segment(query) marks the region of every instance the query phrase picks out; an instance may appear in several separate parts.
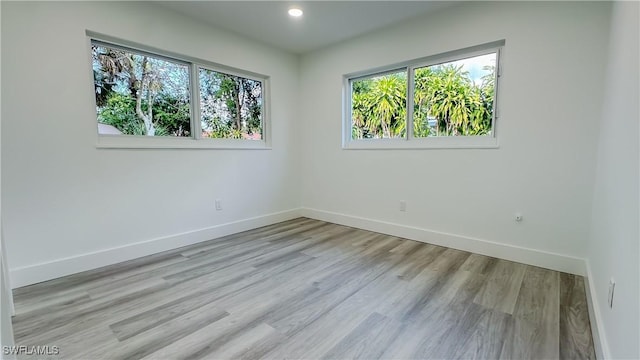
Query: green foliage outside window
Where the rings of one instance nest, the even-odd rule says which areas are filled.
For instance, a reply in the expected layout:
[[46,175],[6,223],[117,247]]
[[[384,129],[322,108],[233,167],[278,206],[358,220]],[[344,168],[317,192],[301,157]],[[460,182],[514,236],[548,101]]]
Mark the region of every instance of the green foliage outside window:
[[98,122],[112,126],[125,135],[170,136],[190,136],[189,79],[187,66],[158,58],[94,44],[92,50],[93,66]]
[[[490,135],[492,130],[493,107],[495,90],[495,53],[478,57],[486,64],[479,69],[475,69],[473,76],[458,62],[453,62],[414,69],[414,84],[413,129],[414,137],[447,136],[473,136]],[[406,136],[407,81],[405,69],[394,73],[352,81],[352,139],[381,138],[401,138]],[[493,58],[493,63],[487,62]]]
[[[112,127],[122,134],[128,135],[190,137],[192,133],[189,65],[167,60],[163,58],[94,43],[92,49],[94,80],[98,122]],[[199,92],[202,138],[220,138],[262,140],[262,82],[206,69],[199,69],[200,88]]]
[[248,139],[261,139],[262,133],[262,83],[259,81],[231,75],[207,69],[199,69],[200,91],[200,105],[202,137],[217,138]]

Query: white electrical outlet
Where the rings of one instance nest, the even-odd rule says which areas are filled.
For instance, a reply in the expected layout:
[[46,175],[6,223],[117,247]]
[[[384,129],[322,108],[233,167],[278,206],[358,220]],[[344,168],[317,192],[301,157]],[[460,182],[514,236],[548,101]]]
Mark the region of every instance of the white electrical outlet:
[[612,277],[610,280],[609,286],[608,297],[608,303],[610,308],[614,307],[613,306],[613,302],[615,286],[615,281]]
[[399,210],[402,212],[406,212],[406,201],[401,200],[399,206]]
[[215,202],[215,206],[217,211],[223,210],[222,209],[221,201],[220,199],[216,199]]

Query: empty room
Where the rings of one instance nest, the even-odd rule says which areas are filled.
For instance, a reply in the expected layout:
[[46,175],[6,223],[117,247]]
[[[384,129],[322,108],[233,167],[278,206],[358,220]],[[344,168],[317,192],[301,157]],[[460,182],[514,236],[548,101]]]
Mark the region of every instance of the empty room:
[[0,1],[1,5],[0,109],[1,359],[640,359],[640,2],[543,1]]

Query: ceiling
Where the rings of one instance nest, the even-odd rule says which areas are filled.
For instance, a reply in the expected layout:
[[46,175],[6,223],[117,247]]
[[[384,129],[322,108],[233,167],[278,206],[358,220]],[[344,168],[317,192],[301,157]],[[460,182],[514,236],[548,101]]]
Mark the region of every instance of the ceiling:
[[[452,5],[454,1],[241,1],[157,1],[158,5],[188,16],[218,28],[233,32],[287,51],[299,54],[311,51],[378,29]],[[287,13],[288,9],[295,6],[303,9],[304,15],[299,18],[292,18]]]

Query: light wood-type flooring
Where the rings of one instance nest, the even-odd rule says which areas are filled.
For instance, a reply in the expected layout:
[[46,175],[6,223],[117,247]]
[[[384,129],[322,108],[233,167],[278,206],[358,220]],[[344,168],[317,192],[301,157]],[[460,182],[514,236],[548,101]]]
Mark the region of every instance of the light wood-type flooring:
[[13,320],[16,343],[20,345],[59,346],[61,359],[355,359],[591,359],[594,355],[583,278],[572,275],[447,248],[305,218],[289,221],[106,267],[14,290],[16,315]]

